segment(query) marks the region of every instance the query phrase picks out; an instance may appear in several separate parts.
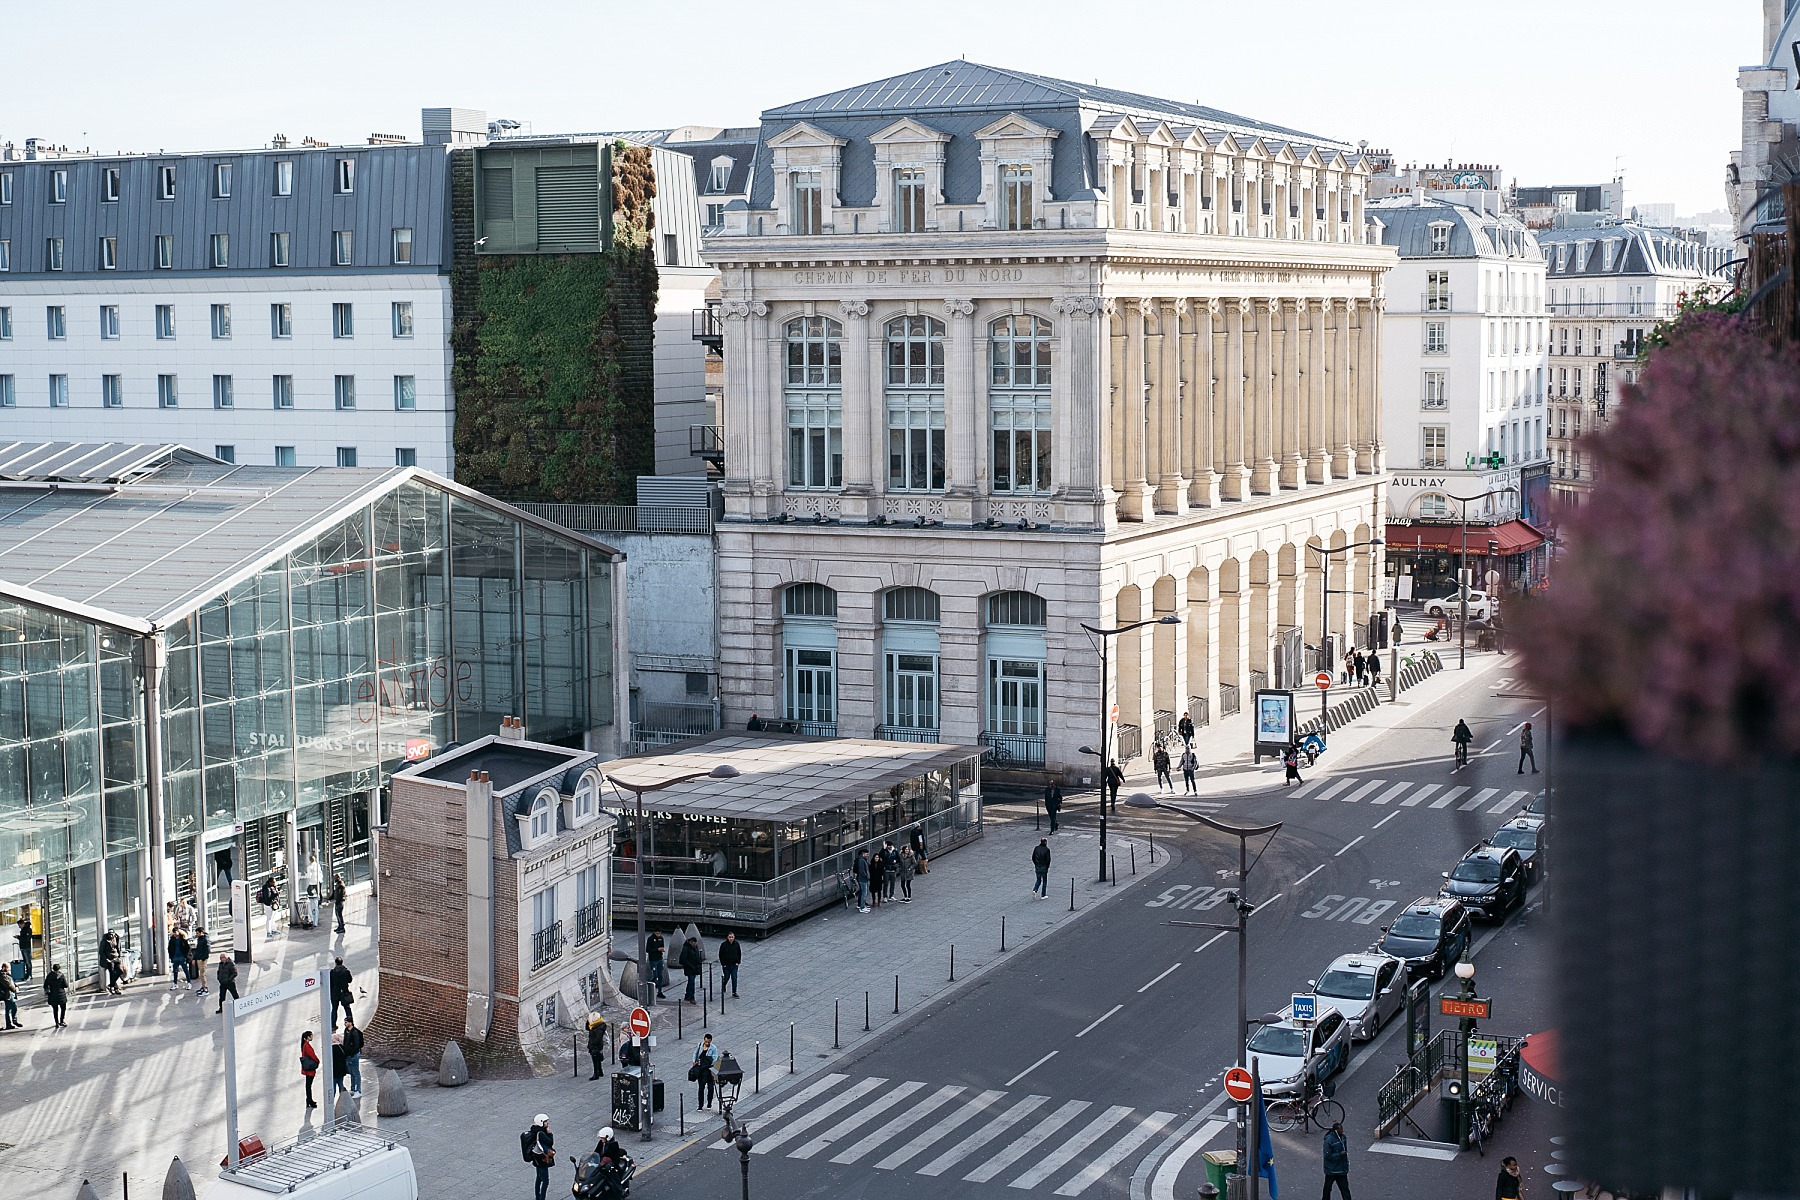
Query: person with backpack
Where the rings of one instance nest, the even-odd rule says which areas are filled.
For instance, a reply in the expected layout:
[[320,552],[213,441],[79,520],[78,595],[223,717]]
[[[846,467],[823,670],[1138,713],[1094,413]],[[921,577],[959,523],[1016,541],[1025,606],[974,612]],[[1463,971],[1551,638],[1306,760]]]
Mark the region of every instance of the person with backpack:
[[1453,771],[1458,768],[1468,766],[1468,747],[1472,743],[1474,735],[1464,719],[1459,719],[1452,733],[1452,738],[1454,749],[1454,762]]
[[1290,784],[1303,782],[1299,772],[1299,750],[1297,745],[1291,744],[1283,751],[1282,762],[1285,769],[1284,780],[1284,788]]
[[1047,882],[1048,872],[1051,862],[1051,855],[1046,838],[1041,838],[1039,846],[1033,849],[1032,855],[1035,877],[1032,892],[1034,899],[1047,898]]
[[353,1016],[352,1008],[354,1000],[352,989],[353,975],[341,957],[336,957],[334,965],[328,974],[331,1000],[331,1020],[335,1026],[340,1005],[346,1016]]
[[1539,773],[1535,758],[1533,726],[1528,720],[1523,726],[1520,734],[1519,747],[1518,773],[1523,775],[1525,763],[1529,759],[1531,766],[1531,774]]
[[534,1117],[532,1127],[520,1135],[523,1160],[535,1167],[535,1185],[534,1200],[546,1200],[549,1182],[549,1169],[555,1164],[554,1137],[550,1129],[550,1121],[547,1115],[540,1113]]
[[98,952],[100,970],[105,982],[109,994],[117,995],[122,994],[120,983],[124,970],[118,935],[110,929],[100,940]]
[[1059,814],[1064,802],[1059,782],[1053,780],[1045,786],[1043,801],[1044,810],[1049,819],[1049,832],[1054,835],[1059,829]]
[[276,906],[279,900],[279,888],[274,874],[270,873],[265,878],[259,888],[256,899],[265,909],[265,939],[271,939],[277,936],[276,921]]
[[299,1066],[304,1082],[306,1106],[309,1110],[318,1107],[313,1090],[315,1077],[321,1061],[313,1045],[313,1032],[308,1030],[303,1032],[300,1043],[299,1054]]
[[690,1067],[689,1079],[698,1085],[698,1105],[702,1110],[708,1107],[716,1092],[713,1070],[717,1062],[719,1052],[713,1041],[713,1035],[709,1033],[704,1035],[702,1043],[697,1049]]

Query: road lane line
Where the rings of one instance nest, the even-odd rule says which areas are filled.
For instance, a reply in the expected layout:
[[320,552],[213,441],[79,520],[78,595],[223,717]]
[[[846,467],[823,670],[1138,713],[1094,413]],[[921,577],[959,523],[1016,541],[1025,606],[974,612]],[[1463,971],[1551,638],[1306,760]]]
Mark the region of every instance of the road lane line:
[[1495,788],[1487,788],[1478,792],[1469,800],[1459,806],[1459,811],[1472,811],[1478,809],[1492,797],[1498,793],[1499,789]]
[[1410,783],[1403,781],[1394,785],[1380,796],[1370,802],[1374,805],[1385,805],[1414,785]]
[[1300,798],[1305,796],[1324,782],[1323,778],[1316,778],[1308,782],[1304,783],[1292,794],[1294,798]]
[[826,1130],[797,1150],[790,1152],[788,1157],[798,1159],[808,1159],[829,1147],[833,1143],[926,1085],[921,1082],[907,1081],[889,1091],[866,1106],[860,1108],[848,1118]]
[[1418,790],[1401,802],[1401,807],[1408,807],[1415,806],[1432,794],[1440,789],[1441,785],[1433,784],[1422,785]]
[[877,1170],[891,1170],[913,1157],[930,1145],[938,1141],[951,1131],[975,1117],[1004,1097],[1006,1093],[1002,1090],[989,1090],[981,1093],[950,1116],[946,1122],[930,1127],[875,1164]]
[[1066,1103],[1050,1115],[1035,1123],[1031,1131],[1011,1144],[963,1178],[969,1182],[986,1182],[1010,1167],[1026,1154],[1034,1150],[1063,1126],[1092,1105],[1089,1101],[1074,1100]]
[[1180,966],[1181,962],[1176,962],[1137,990],[1139,994],[1141,994],[1170,974]]
[[[833,1073],[825,1076],[769,1110],[756,1112],[758,1123],[764,1125],[783,1116],[847,1079],[847,1074]],[[711,1144],[713,1149],[727,1149],[730,1144],[723,1141]]]
[[1459,797],[1470,791],[1468,786],[1458,786],[1450,789],[1428,806],[1432,809],[1441,809],[1451,804]]
[[1399,814],[1397,809],[1391,811],[1379,821],[1372,828],[1376,830]]
[[984,1127],[972,1133],[938,1159],[919,1171],[921,1175],[935,1176],[940,1175],[973,1152],[998,1137],[1049,1100],[1047,1096],[1034,1095],[1024,1098]]
[[1032,1064],[1007,1082],[1005,1086],[1009,1088],[1015,1085],[1023,1078],[1058,1054],[1059,1050],[1053,1050]]
[[832,1157],[831,1162],[839,1164],[854,1163],[883,1143],[893,1138],[966,1090],[963,1085],[946,1085],[924,1101],[888,1122],[852,1146]]
[[1045,1181],[1055,1172],[1063,1168],[1079,1154],[1132,1112],[1131,1106],[1115,1105],[1066,1139],[1057,1149],[1037,1163],[1033,1168],[1009,1183],[1010,1188],[1030,1189]]
[[1352,803],[1358,802],[1362,798],[1385,785],[1387,781],[1378,779],[1369,782],[1362,787],[1347,795],[1341,797],[1341,802]]
[[1225,936],[1230,931],[1221,930],[1192,952],[1198,954],[1218,941]]
[[1075,1036],[1079,1038],[1084,1036],[1113,1015],[1122,1009],[1122,1004],[1115,1006],[1110,1010],[1095,1020],[1088,1026]]
[[1335,783],[1325,790],[1317,794],[1314,798],[1321,801],[1328,800],[1341,791],[1352,786],[1356,781],[1352,778],[1346,778]]
[[1359,835],[1335,853],[1333,857],[1340,856],[1361,841],[1365,835]]
[[1115,1144],[1104,1154],[1092,1162],[1082,1171],[1056,1190],[1056,1196],[1075,1197],[1123,1161],[1147,1141],[1161,1131],[1175,1118],[1175,1114],[1157,1111],[1151,1114],[1130,1134]]
[[1529,799],[1531,794],[1527,791],[1521,790],[1511,793],[1492,807],[1488,812],[1493,813],[1499,813],[1504,811],[1515,803],[1519,803]]
[[858,1082],[801,1118],[773,1134],[762,1136],[756,1143],[753,1153],[767,1153],[798,1136],[887,1082],[884,1077],[872,1077]]
[[1212,1120],[1205,1123],[1162,1162],[1151,1181],[1150,1200],[1175,1200],[1175,1186],[1181,1171],[1189,1161],[1232,1122],[1224,1120]]
[[1293,886],[1298,887],[1320,871],[1322,870],[1325,864],[1321,864],[1296,881]]
[[1522,721],[1507,731],[1506,736],[1510,737],[1522,730],[1527,721]]
[[1277,893],[1257,905],[1258,911],[1272,904],[1276,901],[1283,897],[1286,893]]
[[1506,740],[1504,736],[1498,739],[1481,749],[1478,753],[1483,754],[1489,753],[1504,741]]

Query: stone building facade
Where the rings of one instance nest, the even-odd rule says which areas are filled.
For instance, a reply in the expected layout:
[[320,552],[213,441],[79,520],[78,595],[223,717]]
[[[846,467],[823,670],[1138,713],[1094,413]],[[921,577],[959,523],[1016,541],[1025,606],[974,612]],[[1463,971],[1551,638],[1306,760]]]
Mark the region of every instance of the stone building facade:
[[748,202],[731,205],[704,255],[720,269],[725,329],[725,515],[719,526],[722,700],[727,724],[773,714],[826,734],[990,743],[999,762],[1080,774],[1100,727],[1099,656],[1081,629],[1174,614],[1181,622],[1116,637],[1111,651],[1121,753],[1189,710],[1199,721],[1224,715],[1262,682],[1296,681],[1319,634],[1322,568],[1331,549],[1331,630],[1352,636],[1367,616],[1382,570],[1377,537],[1385,508],[1379,376],[1382,282],[1393,252],[1364,242],[1364,165],[1354,147],[1203,108],[958,61],[766,111]]

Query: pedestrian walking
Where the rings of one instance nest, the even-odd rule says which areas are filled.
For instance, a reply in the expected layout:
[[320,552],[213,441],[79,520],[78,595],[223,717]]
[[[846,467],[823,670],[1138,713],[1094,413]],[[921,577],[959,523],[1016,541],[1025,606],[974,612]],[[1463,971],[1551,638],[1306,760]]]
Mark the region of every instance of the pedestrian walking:
[[25,978],[30,979],[33,975],[33,948],[34,936],[30,911],[28,907],[18,920],[16,939],[19,946],[21,959],[26,963]]
[[592,1066],[591,1080],[598,1080],[605,1077],[604,1063],[607,1051],[607,1024],[603,1016],[596,1013],[589,1016],[587,1030],[587,1048]]
[[689,1079],[698,1085],[698,1108],[706,1109],[715,1095],[715,1084],[713,1071],[719,1053],[713,1042],[713,1035],[707,1033],[696,1051],[690,1067]]
[[1367,686],[1368,658],[1359,648],[1353,652],[1353,664],[1358,686]]
[[192,990],[197,997],[207,995],[206,978],[206,970],[210,957],[210,941],[204,929],[197,929],[191,946],[188,968],[188,981],[194,985]]
[[1185,749],[1180,761],[1180,766],[1184,776],[1184,794],[1197,794],[1196,772],[1199,766],[1193,749]]
[[1379,653],[1372,652],[1367,659],[1367,664],[1372,686],[1379,686],[1380,682],[1381,662]]
[[657,999],[666,999],[665,990],[667,983],[665,957],[666,943],[660,932],[652,931],[646,941],[646,952],[650,982],[655,986]]
[[1539,773],[1535,757],[1533,727],[1531,722],[1526,722],[1521,730],[1519,746],[1520,752],[1517,773],[1524,774],[1524,764],[1528,758],[1531,763],[1531,774]]
[[886,862],[878,848],[868,859],[870,877],[869,887],[873,905],[878,907],[882,904],[883,892],[885,882]]
[[1520,1200],[1522,1193],[1522,1182],[1519,1165],[1515,1157],[1507,1156],[1502,1161],[1495,1188],[1495,1200]]
[[1047,884],[1048,872],[1051,862],[1051,853],[1047,843],[1047,838],[1040,838],[1040,845],[1032,851],[1032,860],[1035,872],[1035,879],[1032,891],[1035,898],[1047,898]]
[[0,1004],[4,1007],[5,1029],[20,1028],[17,1001],[19,993],[19,984],[13,977],[11,969],[0,971]]
[[733,999],[738,997],[738,973],[742,958],[742,945],[736,938],[735,932],[729,932],[718,948],[718,960],[720,967],[720,990],[722,995],[725,988],[729,985]]
[[320,1059],[313,1045],[314,1032],[307,1030],[302,1033],[299,1050],[299,1068],[304,1081],[306,1107],[310,1109],[318,1107],[313,1090],[315,1076],[320,1064]]
[[361,1096],[360,1055],[365,1043],[364,1035],[351,1018],[346,1017],[341,1038],[343,1049],[346,1069],[351,1085],[351,1095]]
[[1049,819],[1049,831],[1053,834],[1057,832],[1059,827],[1059,814],[1063,804],[1063,797],[1059,781],[1052,780],[1046,787],[1043,801],[1045,811]]
[[1191,746],[1195,735],[1195,725],[1189,713],[1183,712],[1177,724],[1177,733],[1182,739],[1185,746]]
[[43,985],[45,998],[52,1012],[54,1028],[66,1028],[66,1012],[70,987],[68,979],[64,974],[60,963],[52,963],[49,968]]
[[696,987],[705,962],[704,955],[697,937],[689,937],[685,942],[679,956],[679,964],[683,970],[686,980],[685,1003],[696,1003]]
[[185,934],[179,927],[174,927],[168,938],[167,947],[170,965],[170,990],[177,990],[184,976],[191,979],[191,972],[188,961],[190,950],[189,942]]
[[1117,762],[1110,762],[1106,768],[1104,779],[1110,803],[1110,811],[1116,814],[1118,793],[1124,781],[1124,773]]
[[[216,1014],[220,1013],[227,994],[235,1001],[239,998],[237,986],[238,968],[228,951],[222,951],[216,969],[216,976],[219,992]],[[203,986],[200,994],[206,994]]]
[[555,1161],[554,1137],[550,1129],[550,1121],[547,1115],[542,1113],[535,1115],[531,1128],[520,1136],[524,1160],[534,1165],[535,1175],[534,1200],[546,1200],[549,1182],[549,1172]]
[[1159,745],[1153,753],[1152,761],[1159,787],[1166,791],[1172,791],[1173,786],[1171,775],[1171,759],[1166,749]]
[[918,860],[910,844],[901,850],[899,871],[901,892],[901,903],[912,903],[912,883],[917,870]]
[[884,899],[891,902],[894,898],[898,882],[898,852],[890,839],[884,841],[881,853],[883,864]]
[[335,932],[339,934],[346,933],[344,911],[346,896],[346,889],[345,884],[340,874],[334,872],[330,894],[330,898],[333,906],[335,918]]
[[859,912],[866,913],[870,912],[870,866],[868,852],[864,849],[858,851],[853,863],[854,876],[857,884]]
[[338,1011],[341,1006],[346,1016],[352,1016],[354,997],[352,990],[353,976],[341,957],[336,957],[328,976],[331,992],[331,1020],[334,1028],[337,1022]]
[[99,965],[109,994],[117,995],[122,994],[120,983],[124,970],[120,940],[116,932],[109,930],[101,938],[98,949]]
[[276,923],[276,908],[279,898],[279,887],[274,874],[270,873],[265,878],[258,890],[256,901],[265,908],[265,939],[271,939],[277,936]]
[[1329,1200],[1333,1182],[1337,1184],[1342,1200],[1352,1200],[1347,1178],[1349,1166],[1347,1141],[1341,1123],[1335,1122],[1323,1137],[1323,1166],[1325,1178],[1320,1200]]
[[1284,780],[1284,788],[1290,784],[1303,782],[1299,773],[1299,751],[1297,745],[1290,744],[1283,753],[1282,761],[1285,769]]

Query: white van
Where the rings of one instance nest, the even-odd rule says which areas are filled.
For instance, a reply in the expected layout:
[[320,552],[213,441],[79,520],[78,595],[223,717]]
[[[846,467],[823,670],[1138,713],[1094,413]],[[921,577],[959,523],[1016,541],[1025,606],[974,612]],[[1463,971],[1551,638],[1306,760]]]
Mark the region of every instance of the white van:
[[409,1151],[393,1139],[352,1124],[280,1147],[240,1164],[235,1171],[226,1171],[204,1192],[204,1200],[265,1200],[274,1193],[302,1200],[418,1200],[417,1176]]

